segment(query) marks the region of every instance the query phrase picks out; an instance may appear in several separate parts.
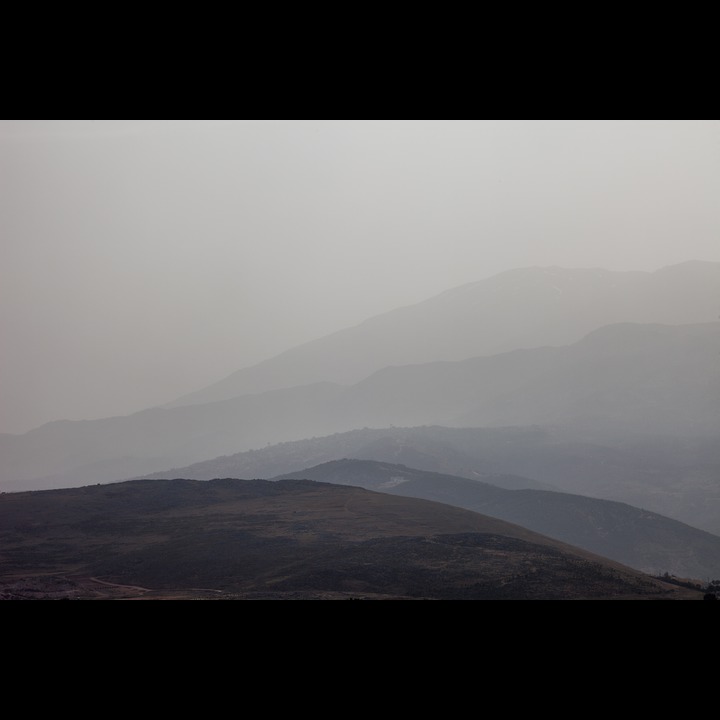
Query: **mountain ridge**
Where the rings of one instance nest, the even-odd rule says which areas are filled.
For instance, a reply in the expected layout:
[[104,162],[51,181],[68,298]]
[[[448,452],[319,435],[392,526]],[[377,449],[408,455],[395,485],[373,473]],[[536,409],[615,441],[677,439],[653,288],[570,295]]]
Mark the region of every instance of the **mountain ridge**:
[[[534,267],[513,269],[447,290],[421,302],[397,308],[287,350],[263,361],[239,370],[217,382],[167,403],[164,408],[211,402],[248,393],[327,380],[352,385],[381,367],[448,360],[455,361],[482,355],[492,355],[514,349],[573,343],[598,326],[619,322],[666,322],[678,324],[716,320],[720,303],[716,288],[720,286],[720,262],[689,261],[650,272]],[[574,295],[572,302],[557,305],[566,293]]]
[[186,477],[203,480],[219,477],[274,477],[348,457],[402,465],[433,473],[462,477],[511,489],[534,489],[551,490],[620,502],[652,511],[720,536],[720,491],[716,479],[720,473],[720,436],[690,439],[655,436],[646,438],[624,433],[610,433],[603,438],[582,430],[540,426],[519,428],[453,428],[438,426],[419,427],[367,428],[267,446],[149,475],[153,478]]
[[[611,333],[598,336],[605,346],[575,344],[571,346],[522,350],[457,362],[444,362],[385,368],[353,386],[345,387],[327,383],[277,390],[209,404],[147,410],[132,416],[47,426],[22,436],[0,438],[0,455],[3,461],[2,489],[14,489],[7,484],[38,480],[57,474],[55,488],[65,476],[74,483],[118,480],[282,441],[295,440],[363,427],[443,425],[454,427],[526,426],[541,425],[584,428],[595,433],[669,434],[684,437],[720,435],[720,365],[720,322],[689,326],[670,326],[648,333],[643,325],[624,324],[621,336]],[[627,333],[638,336],[635,342],[628,342]],[[121,469],[125,458],[127,473]]]
[[720,577],[720,537],[670,518],[624,503],[553,491],[529,489],[508,489],[494,486],[480,480],[418,470],[404,465],[365,460],[341,459],[277,476],[273,480],[304,479],[363,487],[370,490],[446,503],[510,522],[611,559],[646,573],[657,575],[668,573],[675,576],[695,578],[703,582]]

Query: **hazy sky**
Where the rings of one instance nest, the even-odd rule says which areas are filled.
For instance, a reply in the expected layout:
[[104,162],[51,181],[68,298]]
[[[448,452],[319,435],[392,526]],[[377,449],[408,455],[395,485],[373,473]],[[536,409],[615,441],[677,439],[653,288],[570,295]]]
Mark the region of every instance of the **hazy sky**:
[[0,432],[22,432],[49,420],[94,418],[127,413],[166,402],[280,351],[401,305],[414,303],[449,288],[520,266],[543,265],[646,271],[691,259],[720,261],[720,121],[274,121],[90,121],[1,120],[0,135]]

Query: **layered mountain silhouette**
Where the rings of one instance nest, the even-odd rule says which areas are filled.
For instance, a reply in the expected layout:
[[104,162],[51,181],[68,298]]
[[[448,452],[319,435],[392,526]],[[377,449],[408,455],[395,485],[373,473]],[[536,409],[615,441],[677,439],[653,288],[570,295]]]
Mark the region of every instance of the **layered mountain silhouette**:
[[639,436],[632,433],[610,434],[600,440],[574,428],[541,427],[477,428],[454,428],[428,426],[409,428],[367,428],[294,442],[287,442],[164,471],[149,477],[183,477],[206,480],[218,477],[276,477],[303,468],[346,458],[355,458],[408,466],[445,475],[461,476],[507,489],[547,489],[620,501],[659,513],[720,536],[720,436],[689,438],[662,436]]
[[571,346],[528,349],[462,361],[387,368],[350,387],[326,383],[275,391],[196,406],[152,409],[129,416],[96,421],[51,423],[21,436],[0,436],[4,490],[27,489],[116,480],[282,441],[290,441],[364,427],[443,425],[454,427],[548,425],[605,433],[667,434],[683,437],[707,437],[720,434],[720,323],[675,326],[623,324],[600,328]]
[[664,268],[652,273],[546,267],[516,269],[447,291],[420,303],[377,316],[357,325],[302,345],[253,366],[239,370],[220,382],[171,402],[169,407],[213,402],[269,390],[324,381],[351,385],[387,366],[462,360],[478,356],[493,355],[517,349],[572,344],[601,326],[623,322],[677,324],[711,322],[720,314],[720,263],[693,261]]
[[367,599],[663,599],[703,597],[698,593],[668,585],[617,563],[497,519],[436,502],[311,481],[219,480],[204,482],[177,479],[137,481],[81,488],[0,495],[0,599],[59,598],[100,599],[112,598]]
[[[290,350],[164,407],[96,421],[50,423],[23,435],[0,435],[0,492],[2,543],[0,597],[26,597],[35,583],[62,596],[171,593],[194,598],[198,591],[244,597],[346,597],[357,592],[374,597],[461,598],[672,597],[669,588],[621,565],[706,579],[717,576],[718,538],[677,521],[720,534],[720,263],[688,262],[647,274],[531,267],[473,283]],[[186,480],[143,479],[109,486],[99,484],[154,474]],[[272,481],[216,480],[222,478],[276,478]],[[62,491],[21,492],[62,487]]]
[[564,493],[527,489],[508,490],[476,480],[422,471],[402,465],[363,460],[344,459],[281,475],[277,479],[307,479],[344,485],[350,485],[387,493],[436,501],[468,509],[516,524],[617,561],[641,571],[657,575],[668,573],[672,575],[708,580],[720,577],[720,537],[663,516],[622,503]]

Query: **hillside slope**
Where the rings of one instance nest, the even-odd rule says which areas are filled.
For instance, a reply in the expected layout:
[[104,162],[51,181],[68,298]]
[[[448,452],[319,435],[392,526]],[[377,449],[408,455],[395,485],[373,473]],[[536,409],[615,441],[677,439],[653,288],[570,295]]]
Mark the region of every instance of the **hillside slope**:
[[404,465],[432,472],[469,478],[509,489],[550,489],[619,501],[659,513],[720,536],[720,437],[684,438],[613,433],[604,437],[555,427],[461,428],[427,426],[410,428],[368,428],[299,441],[282,443],[158,473],[152,477],[184,477],[208,480],[217,477],[273,477],[335,460],[354,458]]
[[570,494],[526,489],[507,490],[474,480],[422,471],[395,464],[356,460],[340,460],[282,475],[276,479],[306,479],[361,487],[387,493],[436,501],[468,509],[516,524],[617,561],[644,572],[659,575],[664,573],[706,581],[720,577],[720,537],[663,516],[622,503]]
[[0,598],[58,597],[100,598],[111,597],[180,598],[195,597],[293,599],[370,598],[453,599],[647,599],[694,597],[698,595],[670,587],[626,567],[502,521],[443,504],[310,481],[222,481],[156,480],[0,496]]

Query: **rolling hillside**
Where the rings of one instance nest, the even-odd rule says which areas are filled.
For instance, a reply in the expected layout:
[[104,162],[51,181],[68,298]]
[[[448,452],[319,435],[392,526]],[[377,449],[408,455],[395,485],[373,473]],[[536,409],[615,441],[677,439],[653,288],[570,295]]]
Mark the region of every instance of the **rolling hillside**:
[[669,586],[616,563],[505,522],[444,504],[310,481],[215,480],[210,482],[148,480],[61,490],[0,495],[0,597],[7,599],[52,598],[106,599],[111,598],[368,599],[644,599],[699,598],[700,594]]
[[217,477],[273,477],[334,460],[353,458],[399,464],[445,475],[459,476],[510,489],[547,489],[619,501],[655,512],[720,536],[720,441],[719,437],[681,438],[614,433],[598,438],[576,430],[545,427],[509,428],[453,428],[428,426],[412,428],[362,429],[294,442],[282,443],[162,472],[150,477],[184,477],[207,480]]
[[475,480],[421,471],[401,465],[359,460],[340,460],[282,475],[276,479],[306,479],[361,487],[387,493],[436,501],[468,509],[510,522],[612,559],[644,572],[660,575],[666,572],[681,577],[691,577],[705,582],[720,577],[720,537],[663,516],[622,503],[563,493],[527,489],[507,490]]

